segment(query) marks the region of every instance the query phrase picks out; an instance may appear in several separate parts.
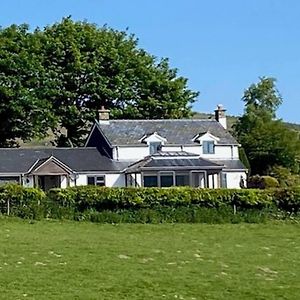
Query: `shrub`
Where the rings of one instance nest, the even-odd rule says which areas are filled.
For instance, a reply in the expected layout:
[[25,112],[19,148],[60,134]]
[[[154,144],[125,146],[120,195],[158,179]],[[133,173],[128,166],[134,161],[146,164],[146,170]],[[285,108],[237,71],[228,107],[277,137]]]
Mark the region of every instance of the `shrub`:
[[275,166],[270,170],[270,174],[278,180],[280,187],[291,187],[300,186],[300,176],[297,174],[292,174],[290,170],[287,168],[280,166]]
[[269,176],[262,176],[257,175],[249,177],[248,182],[248,188],[264,189],[273,188],[279,187],[279,183],[277,179],[273,177]]

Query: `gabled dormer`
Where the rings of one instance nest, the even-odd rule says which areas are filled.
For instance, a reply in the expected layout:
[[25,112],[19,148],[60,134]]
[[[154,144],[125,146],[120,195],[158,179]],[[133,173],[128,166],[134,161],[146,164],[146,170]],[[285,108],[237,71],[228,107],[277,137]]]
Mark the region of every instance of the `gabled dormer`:
[[154,132],[152,133],[146,134],[139,140],[140,142],[148,145],[149,147],[149,154],[151,155],[161,150],[163,145],[166,143],[167,143],[167,139],[161,136],[156,132]]
[[220,139],[212,134],[208,131],[207,132],[198,134],[191,140],[194,142],[199,143],[202,147],[202,154],[215,154],[215,146],[220,140]]

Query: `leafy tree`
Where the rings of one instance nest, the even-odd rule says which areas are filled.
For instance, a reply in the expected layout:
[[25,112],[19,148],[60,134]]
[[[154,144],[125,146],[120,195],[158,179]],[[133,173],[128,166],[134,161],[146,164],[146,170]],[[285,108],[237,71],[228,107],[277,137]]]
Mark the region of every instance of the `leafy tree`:
[[4,29],[0,29],[0,147],[16,146],[16,139],[28,140],[35,136],[41,136],[45,135],[47,130],[54,120],[49,103],[43,99],[39,93],[39,87],[42,80],[43,70],[38,57],[33,54],[32,47],[37,41],[34,36],[28,35],[28,25],[14,26]]
[[285,167],[297,173],[299,164],[298,161],[300,153],[300,146],[299,133],[293,130],[288,129],[282,121],[276,119],[276,110],[282,102],[282,98],[277,90],[275,85],[276,81],[272,78],[268,78],[262,77],[258,83],[252,85],[246,90],[242,99],[245,103],[245,108],[244,115],[240,118],[235,126],[235,130],[238,140],[242,145],[250,162],[251,168],[253,174],[268,174],[273,166],[277,165]]
[[79,144],[101,106],[110,109],[112,118],[130,118],[134,119],[147,118],[182,118],[190,115],[190,104],[194,102],[198,93],[192,91],[187,88],[187,79],[177,76],[177,69],[170,69],[167,58],[157,62],[156,58],[138,47],[138,40],[132,35],[105,27],[100,28],[93,24],[85,22],[75,22],[68,18],[64,18],[61,22],[45,28],[43,32],[34,32],[41,37],[42,62],[47,74],[47,80],[44,84],[44,97],[50,101],[59,119],[59,126],[67,129],[67,134],[56,133],[61,136],[60,141],[68,140],[75,144]]
[[[28,139],[37,135],[43,135],[49,127],[55,132],[57,145],[80,145],[97,113],[101,106],[110,109],[112,118],[177,118],[188,117],[191,113],[190,105],[195,101],[198,93],[187,89],[187,79],[176,75],[178,70],[170,68],[167,58],[159,60],[138,47],[138,40],[127,32],[114,30],[105,26],[101,27],[85,22],[75,22],[70,18],[64,18],[61,22],[29,32],[27,26],[18,27],[14,25],[2,31],[0,60],[1,62],[0,71],[3,88],[0,95],[1,107],[10,102],[11,109],[18,110],[19,116],[7,110],[2,112],[6,117],[8,127],[15,128],[9,137],[3,136],[6,142],[15,138]],[[4,34],[16,30],[15,35],[9,34],[3,39]],[[16,120],[20,120],[18,124],[12,125]],[[9,70],[12,63],[14,66],[13,70]],[[22,103],[19,107],[13,102]],[[16,81],[13,85],[10,81]],[[24,104],[28,106],[23,109]]]

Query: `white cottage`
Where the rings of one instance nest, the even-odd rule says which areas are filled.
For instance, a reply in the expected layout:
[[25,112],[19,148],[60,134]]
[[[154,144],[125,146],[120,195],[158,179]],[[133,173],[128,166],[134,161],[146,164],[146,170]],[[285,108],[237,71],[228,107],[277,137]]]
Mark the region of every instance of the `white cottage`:
[[185,185],[204,188],[238,188],[245,182],[247,171],[239,159],[238,143],[227,130],[225,110],[220,104],[215,110],[215,120],[180,119],[158,120],[109,120],[109,110],[102,109],[99,113],[99,121],[95,122],[86,143],[86,147],[96,147],[102,155],[128,166],[119,175],[124,178],[125,186],[164,187]]

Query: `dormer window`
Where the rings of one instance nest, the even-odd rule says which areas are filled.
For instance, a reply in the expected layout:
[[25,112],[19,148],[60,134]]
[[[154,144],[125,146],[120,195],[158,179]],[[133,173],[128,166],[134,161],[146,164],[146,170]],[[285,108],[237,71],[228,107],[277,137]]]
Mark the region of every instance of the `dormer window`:
[[203,150],[203,154],[214,154],[215,152],[215,148],[214,141],[204,141],[202,142]]
[[152,155],[156,153],[162,149],[162,145],[165,145],[166,141],[167,142],[166,138],[165,138],[161,136],[156,132],[152,132],[152,133],[145,134],[139,141],[142,143],[147,144],[149,149],[149,154]]
[[150,155],[154,154],[161,150],[162,144],[161,142],[149,142],[149,151]]

